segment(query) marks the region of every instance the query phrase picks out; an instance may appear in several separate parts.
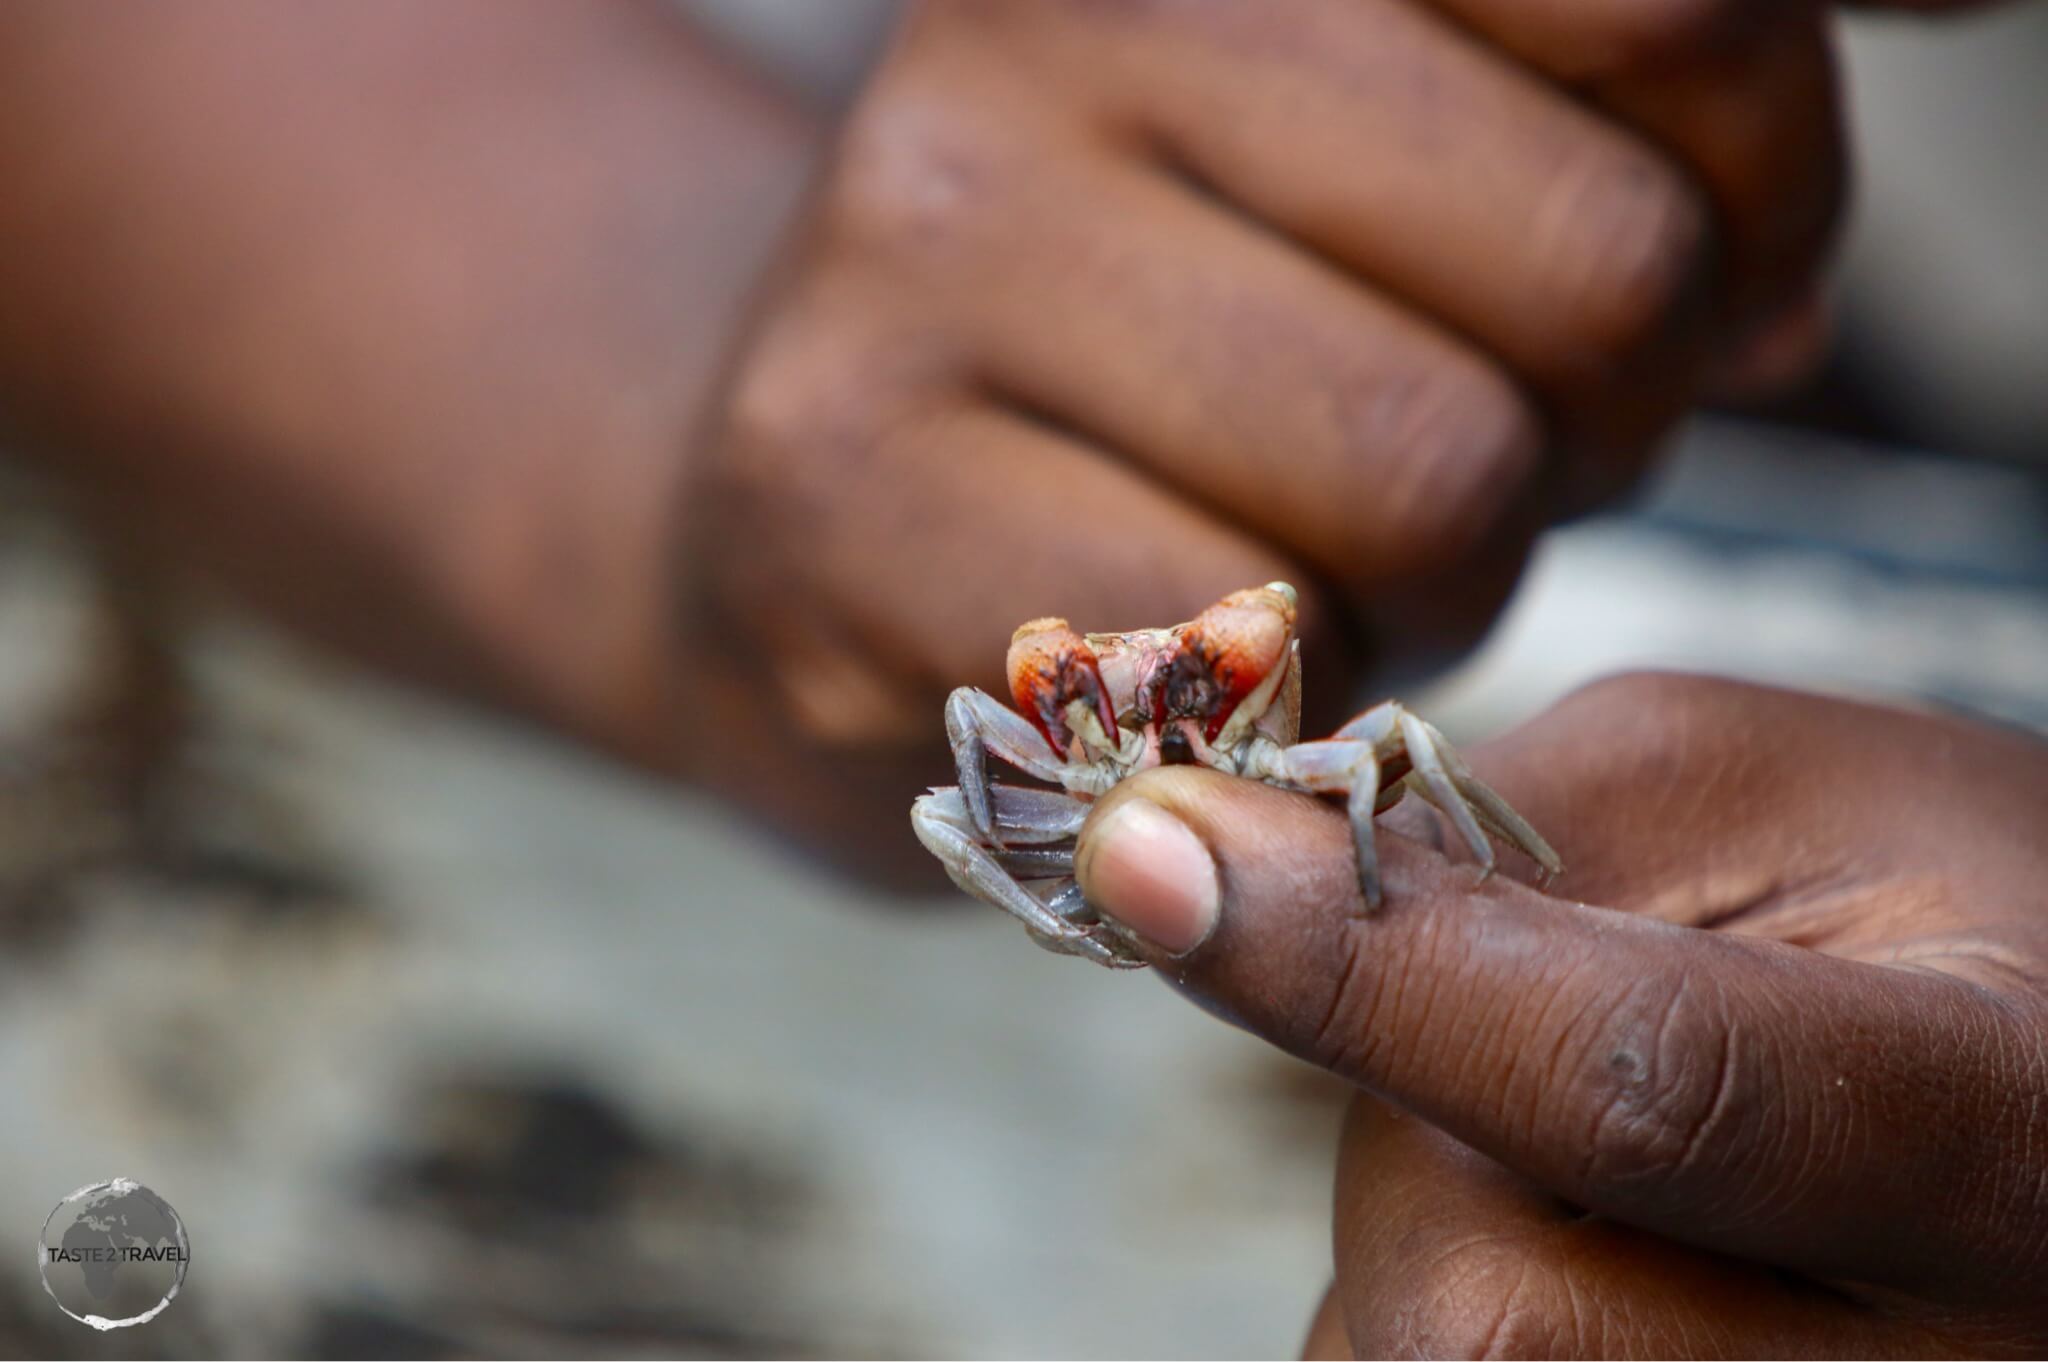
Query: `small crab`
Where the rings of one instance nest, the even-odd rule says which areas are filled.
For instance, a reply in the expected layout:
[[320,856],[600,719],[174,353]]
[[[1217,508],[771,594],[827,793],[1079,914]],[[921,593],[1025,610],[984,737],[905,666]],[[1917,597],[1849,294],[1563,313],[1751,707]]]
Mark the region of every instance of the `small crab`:
[[[1411,791],[1446,815],[1488,875],[1496,864],[1488,833],[1525,853],[1551,876],[1562,870],[1556,852],[1499,795],[1478,780],[1440,732],[1393,701],[1380,704],[1348,723],[1328,740],[1299,742],[1300,678],[1296,591],[1284,582],[1231,593],[1189,622],[1171,628],[1081,635],[1060,618],[1037,619],[1018,628],[1009,647],[1008,670],[1016,712],[974,687],[956,689],[947,700],[945,719],[960,785],[934,789],[914,802],[910,816],[916,834],[963,890],[1014,915],[1041,946],[1113,968],[1141,968],[1145,963],[1126,939],[1087,905],[1072,875],[1075,842],[1092,801],[1135,772],[1162,765],[1197,764],[1283,788],[1347,799],[1364,906],[1372,912],[1383,902],[1372,820]],[[986,763],[990,753],[1060,791],[991,783]]]

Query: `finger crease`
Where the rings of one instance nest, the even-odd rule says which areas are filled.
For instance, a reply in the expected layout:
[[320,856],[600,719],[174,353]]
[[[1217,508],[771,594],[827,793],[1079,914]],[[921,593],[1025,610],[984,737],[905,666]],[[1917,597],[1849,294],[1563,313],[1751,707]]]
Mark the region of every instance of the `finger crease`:
[[1316,1054],[1324,1055],[1326,1066],[1343,1073],[1347,1070],[1346,1060],[1354,1060],[1359,1069],[1368,1063],[1375,1048],[1370,1025],[1377,1003],[1376,996],[1360,1027],[1350,1028],[1352,1036],[1340,1035],[1338,1028],[1347,1012],[1362,958],[1362,930],[1357,923],[1347,923],[1343,931],[1343,951],[1328,1004],[1313,1033]]

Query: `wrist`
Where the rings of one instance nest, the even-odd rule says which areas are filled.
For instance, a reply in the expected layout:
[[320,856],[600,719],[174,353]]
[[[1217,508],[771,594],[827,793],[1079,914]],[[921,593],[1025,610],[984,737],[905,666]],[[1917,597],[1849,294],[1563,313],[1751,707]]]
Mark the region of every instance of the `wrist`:
[[618,749],[640,742],[661,693],[676,501],[730,333],[804,178],[816,131],[769,88],[717,57],[662,8],[616,0],[576,6],[488,2],[421,7],[174,7],[129,15],[55,5],[16,10],[0,62],[0,158],[25,208],[0,222],[0,392],[107,511],[301,628],[400,671],[513,706]]

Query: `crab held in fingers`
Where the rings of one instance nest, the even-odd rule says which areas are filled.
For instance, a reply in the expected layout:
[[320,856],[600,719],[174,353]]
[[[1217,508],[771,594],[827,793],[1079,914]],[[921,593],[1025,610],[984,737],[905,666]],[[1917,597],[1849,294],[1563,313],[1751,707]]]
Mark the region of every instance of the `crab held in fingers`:
[[[912,804],[912,828],[963,890],[1018,917],[1039,945],[1115,968],[1138,968],[1144,963],[1116,928],[1092,912],[1073,878],[1073,850],[1090,802],[1135,772],[1166,764],[1196,764],[1292,790],[1345,799],[1350,816],[1363,901],[1368,912],[1382,904],[1373,819],[1411,792],[1445,814],[1487,875],[1496,863],[1490,836],[1525,853],[1550,876],[1562,869],[1555,851],[1499,795],[1479,781],[1437,730],[1393,701],[1366,711],[1325,741],[1298,741],[1301,685],[1294,588],[1278,582],[1233,593],[1181,626],[1121,633],[1076,633],[1064,619],[1035,619],[1016,630],[1007,659],[1014,709],[971,687],[952,692],[944,714],[960,784],[935,789]],[[987,769],[990,754],[1058,790],[994,784]]]

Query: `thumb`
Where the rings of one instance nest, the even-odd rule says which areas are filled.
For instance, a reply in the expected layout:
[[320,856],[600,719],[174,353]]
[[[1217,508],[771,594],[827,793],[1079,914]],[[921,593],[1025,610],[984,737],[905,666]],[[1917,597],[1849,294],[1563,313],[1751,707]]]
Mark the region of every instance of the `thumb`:
[[[1527,975],[1555,968],[1528,917],[1531,907],[1563,909],[1604,919],[1617,916],[1562,903],[1500,876],[1481,886],[1471,865],[1454,865],[1432,846],[1377,824],[1385,905],[1368,916],[1360,893],[1350,824],[1339,805],[1189,765],[1159,769],[1120,783],[1093,811],[1077,844],[1075,873],[1091,906],[1135,937],[1134,945],[1168,980],[1211,1010],[1278,1046],[1368,1086],[1383,1088],[1390,1075],[1355,1051],[1400,1017],[1379,1009],[1378,994],[1408,993],[1413,1006],[1424,993],[1477,1005],[1474,947],[1486,946],[1501,970]],[[1403,1035],[1403,1048],[1438,1047],[1434,1036]],[[1512,981],[1517,993],[1533,980]]]

